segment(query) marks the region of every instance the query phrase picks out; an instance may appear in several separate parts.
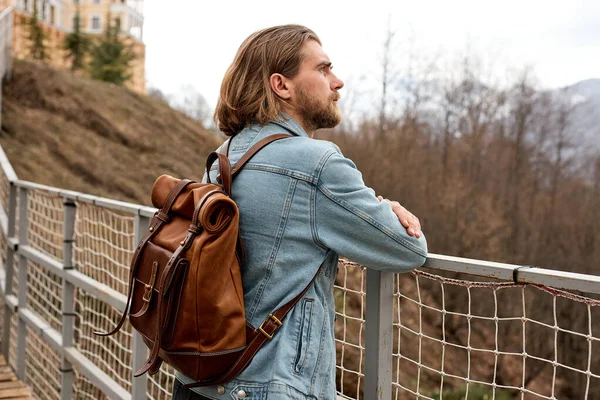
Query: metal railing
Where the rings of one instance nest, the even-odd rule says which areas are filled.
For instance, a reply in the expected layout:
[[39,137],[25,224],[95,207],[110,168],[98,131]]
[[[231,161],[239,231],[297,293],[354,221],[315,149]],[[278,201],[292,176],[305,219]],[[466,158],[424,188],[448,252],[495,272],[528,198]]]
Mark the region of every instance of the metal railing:
[[0,11],[0,129],[2,125],[2,85],[4,79],[10,80],[12,69],[12,40],[13,18],[13,8],[12,6]]
[[[143,364],[148,352],[139,335],[128,326],[125,334],[110,342],[105,339],[94,339],[89,331],[109,329],[125,306],[127,260],[147,227],[156,209],[19,180],[0,147],[0,219],[4,265],[0,270],[3,302],[2,351],[20,378],[32,384],[42,385],[47,398],[96,398],[103,396],[114,399],[167,399],[174,372],[165,366],[158,377],[131,377],[131,372]],[[525,314],[525,292],[523,292],[523,316],[510,318],[499,315],[497,297],[502,290],[525,290],[526,284],[552,288],[553,297],[564,295],[557,288],[600,294],[600,277],[430,254],[426,266],[437,271],[457,272],[503,281],[482,283],[462,281],[419,273],[407,277],[416,279],[416,287],[409,288],[398,274],[374,271],[342,261],[335,290],[337,322],[336,339],[341,355],[337,360],[339,398],[389,399],[407,391],[421,398],[442,398],[445,382],[455,379],[465,383],[467,390],[478,382],[473,372],[477,347],[471,338],[471,327],[480,317],[471,309],[473,290],[483,287],[489,289],[496,308],[489,320],[496,325],[496,344],[485,351],[496,358],[489,388],[494,393],[502,388],[537,394],[542,398],[554,398],[554,387],[558,385],[555,370],[563,366],[555,353],[553,360],[547,360],[554,373],[551,395],[529,390],[525,381],[526,361],[536,357],[526,352],[524,337],[522,351],[506,351],[498,346],[498,324],[512,319],[523,325],[537,321]],[[441,366],[429,367],[421,349],[423,340],[433,340],[422,315],[429,310],[440,311],[442,334],[436,343],[441,345]],[[522,356],[523,384],[497,383],[496,371],[500,357],[507,354]],[[468,342],[453,345],[447,334],[447,318],[464,316],[468,324]],[[453,312],[444,301],[446,294],[457,281],[468,293],[468,311]],[[444,364],[445,354],[462,347],[468,352],[468,369],[464,374]],[[430,306],[420,290],[426,278],[440,285],[442,293],[439,309]],[[441,381],[439,397],[423,394],[426,373],[435,373]],[[592,331],[590,308],[599,305],[591,299],[576,300],[586,304],[590,315],[590,330],[587,334],[571,333],[584,336],[589,343],[589,358],[592,359],[592,346],[600,343]],[[418,352],[411,356],[399,347],[407,334],[414,334],[413,342],[418,345]],[[588,361],[587,370],[568,367],[587,378],[588,387],[600,378]],[[406,382],[397,375],[413,366],[418,367],[416,384]],[[400,317],[400,309],[407,313],[413,303],[417,304],[416,312],[408,317]],[[554,337],[565,330],[558,325],[555,314]],[[358,386],[349,389],[343,374]],[[344,353],[357,361],[350,367]],[[346,306],[355,302],[354,311]]]

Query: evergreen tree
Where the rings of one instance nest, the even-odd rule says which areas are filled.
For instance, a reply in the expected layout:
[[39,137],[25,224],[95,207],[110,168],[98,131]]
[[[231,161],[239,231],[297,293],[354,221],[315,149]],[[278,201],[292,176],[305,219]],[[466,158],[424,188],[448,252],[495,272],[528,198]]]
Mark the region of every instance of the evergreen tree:
[[72,63],[71,70],[75,71],[84,67],[84,58],[90,47],[90,39],[86,34],[82,32],[81,27],[80,12],[79,7],[77,7],[76,14],[74,18],[74,24],[73,31],[66,36],[63,45],[63,49],[68,51],[66,58],[72,59]]
[[[47,58],[47,56],[45,45],[46,34],[43,29],[39,21],[38,16],[38,1],[34,0],[33,6],[33,13],[31,18],[29,18],[29,30],[30,50],[31,58],[43,61]],[[45,0],[42,5],[45,6]]]
[[118,19],[113,23],[111,23],[110,15],[108,16],[104,34],[101,40],[92,46],[90,63],[89,68],[92,78],[109,82],[121,85],[131,77],[130,68],[130,63],[135,59],[135,55],[130,47],[119,37],[120,27],[120,23]]

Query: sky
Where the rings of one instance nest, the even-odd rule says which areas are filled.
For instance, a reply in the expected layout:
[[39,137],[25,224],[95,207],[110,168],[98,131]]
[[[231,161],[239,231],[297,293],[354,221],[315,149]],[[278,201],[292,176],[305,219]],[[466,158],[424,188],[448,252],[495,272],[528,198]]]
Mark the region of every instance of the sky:
[[172,0],[166,1],[144,0],[144,41],[146,45],[146,68],[147,86],[157,88],[167,94],[177,94],[183,85],[191,85],[205,97],[211,108],[216,104],[221,80],[242,41],[253,32],[274,25],[293,23],[305,25],[317,33],[334,66],[334,72],[346,82],[346,90],[353,90],[372,95],[378,90],[377,82],[381,72],[381,60],[386,32],[394,32],[394,54],[400,69],[409,54],[417,54],[421,60],[437,60],[444,70],[452,70],[454,60],[467,53],[477,55],[494,79],[500,81],[508,79],[526,66],[531,68],[541,88],[563,87],[585,79],[600,78],[600,0],[435,0],[406,0],[328,1],[321,0],[285,1]]

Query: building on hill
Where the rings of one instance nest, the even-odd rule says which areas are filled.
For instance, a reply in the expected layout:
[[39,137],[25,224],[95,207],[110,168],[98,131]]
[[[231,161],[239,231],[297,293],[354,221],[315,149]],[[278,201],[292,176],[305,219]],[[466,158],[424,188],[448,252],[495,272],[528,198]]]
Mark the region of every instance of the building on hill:
[[118,20],[124,40],[130,44],[136,56],[131,65],[131,78],[125,85],[136,92],[145,93],[146,89],[145,72],[145,46],[143,42],[143,0],[4,0],[0,0],[0,11],[10,6],[14,6],[13,41],[13,57],[18,58],[30,58],[28,20],[33,13],[35,1],[37,1],[38,18],[42,27],[46,33],[47,63],[51,66],[58,69],[67,69],[71,67],[71,62],[65,58],[65,52],[62,48],[65,36],[74,29],[76,11],[79,7],[82,32],[92,35],[103,35],[108,16],[114,21]]

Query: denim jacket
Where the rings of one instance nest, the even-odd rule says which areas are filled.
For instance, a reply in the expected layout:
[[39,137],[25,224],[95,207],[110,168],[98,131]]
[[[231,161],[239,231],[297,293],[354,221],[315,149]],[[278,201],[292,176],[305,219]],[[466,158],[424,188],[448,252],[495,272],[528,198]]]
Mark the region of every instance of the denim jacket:
[[[387,202],[379,202],[373,190],[364,185],[361,174],[350,160],[344,157],[337,146],[330,142],[310,138],[295,120],[284,115],[281,121],[245,128],[231,140],[229,155],[232,165],[254,144],[265,137],[278,133],[287,133],[292,136],[270,144],[255,155],[233,181],[232,196],[240,209],[240,229],[247,256],[241,267],[247,320],[257,328],[269,314],[292,299],[305,288],[319,270],[318,276],[307,292],[286,317],[274,337],[261,348],[247,368],[238,377],[224,385],[192,389],[211,399],[295,399],[336,399],[334,323],[335,318],[333,288],[339,255],[371,268],[383,271],[404,272],[422,266],[428,253],[424,234],[419,239],[409,236]],[[190,379],[178,373],[177,378],[184,383],[192,383]],[[211,179],[216,175],[216,166],[212,166]]]

